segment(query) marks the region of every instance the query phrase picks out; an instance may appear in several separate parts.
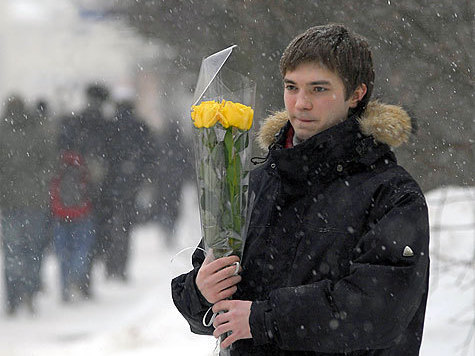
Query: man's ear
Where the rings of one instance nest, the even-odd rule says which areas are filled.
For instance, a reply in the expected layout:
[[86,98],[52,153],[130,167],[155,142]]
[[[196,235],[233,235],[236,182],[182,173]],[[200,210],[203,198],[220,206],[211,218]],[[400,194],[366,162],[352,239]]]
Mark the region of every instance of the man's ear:
[[350,108],[356,108],[358,104],[362,99],[365,95],[367,92],[367,86],[363,83],[357,87],[351,96],[349,100],[350,100]]

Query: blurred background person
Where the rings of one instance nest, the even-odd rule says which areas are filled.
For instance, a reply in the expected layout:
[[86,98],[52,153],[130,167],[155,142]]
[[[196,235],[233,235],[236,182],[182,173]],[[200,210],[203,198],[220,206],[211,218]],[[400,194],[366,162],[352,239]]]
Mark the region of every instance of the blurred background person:
[[50,238],[46,229],[48,218],[48,184],[52,170],[54,155],[54,138],[42,121],[45,117],[28,111],[22,98],[16,95],[12,95],[5,100],[5,107],[0,124],[0,204],[2,215],[2,228],[4,263],[4,272],[6,291],[6,310],[9,315],[15,314],[21,305],[25,304],[30,312],[34,312],[34,297],[41,287],[40,272],[43,251]]
[[136,206],[137,195],[142,184],[149,179],[154,161],[154,142],[148,126],[141,120],[137,116],[134,103],[130,98],[118,102],[116,106],[116,112],[112,120],[107,123],[106,152],[105,156],[107,161],[108,169],[102,188],[101,203],[102,224],[100,228],[101,236],[99,244],[102,248],[107,277],[127,281],[127,265],[130,247],[130,231],[136,222],[138,213]]
[[158,141],[160,144],[157,156],[157,163],[155,167],[154,180],[156,186],[154,208],[154,215],[165,230],[168,246],[173,245],[175,234],[176,223],[179,217],[180,206],[182,201],[182,190],[185,183],[190,182],[194,179],[194,168],[192,164],[194,158],[193,153],[189,150],[190,145],[178,121],[170,120],[165,128],[158,135]]
[[[36,122],[42,127],[44,133],[46,133],[43,138],[48,148],[48,166],[47,164],[48,173],[47,177],[51,177],[54,172],[55,162],[56,164],[57,146],[57,125],[55,121],[55,117],[49,109],[49,104],[47,100],[43,98],[38,98],[35,103],[31,111],[31,114]],[[39,260],[38,263],[41,269],[45,255],[47,255],[52,246],[53,238],[53,222],[50,210],[49,208],[46,217],[46,222],[43,234],[44,238],[41,248],[42,253],[38,255]],[[38,288],[39,290],[43,290],[43,282],[40,278],[40,284]]]
[[[91,276],[92,269],[94,262],[104,255],[105,252],[102,243],[107,226],[107,203],[104,199],[103,191],[106,178],[108,174],[110,160],[107,159],[107,143],[110,139],[111,125],[111,117],[113,113],[110,109],[113,104],[110,99],[111,95],[109,87],[103,83],[97,82],[92,82],[87,85],[85,91],[86,102],[80,114],[80,121],[81,134],[78,138],[78,144],[80,151],[84,156],[90,175],[90,194],[93,207],[94,227],[94,233],[95,237],[88,261],[88,276]],[[89,277],[86,284],[82,287],[90,297],[89,292],[91,281]]]
[[94,221],[92,214],[92,204],[89,192],[90,190],[89,172],[81,153],[73,150],[62,150],[56,174],[52,180],[50,193],[51,199],[51,210],[54,221],[53,231],[54,235],[54,246],[59,261],[60,271],[61,297],[63,302],[68,302],[80,296],[87,298],[90,296],[89,283],[89,274],[92,255],[92,248],[95,242]]
[[[91,288],[91,271],[93,260],[99,253],[97,243],[97,238],[102,230],[101,225],[103,218],[102,186],[108,169],[105,157],[106,137],[106,112],[105,108],[109,98],[109,90],[104,84],[92,83],[85,87],[85,105],[78,115],[69,115],[62,118],[59,124],[58,144],[61,163],[59,165],[58,175],[63,174],[67,164],[74,168],[81,167],[81,179],[86,182],[85,186],[77,191],[84,199],[86,194],[90,205],[90,211],[81,216],[81,220],[73,221],[76,226],[66,225],[67,221],[63,221],[62,227],[56,219],[55,232],[55,248],[58,254],[58,248],[62,249],[62,242],[63,238],[59,238],[58,234],[74,236],[77,243],[76,248],[81,249],[77,253],[82,254],[81,278],[75,276],[73,289],[84,297],[88,298],[92,297]],[[66,282],[62,300],[70,299],[67,295],[71,296]],[[69,163],[65,161],[65,154],[74,156]],[[77,182],[70,185],[74,187],[84,183]],[[64,271],[62,276],[69,275]],[[72,245],[64,248],[72,248]]]

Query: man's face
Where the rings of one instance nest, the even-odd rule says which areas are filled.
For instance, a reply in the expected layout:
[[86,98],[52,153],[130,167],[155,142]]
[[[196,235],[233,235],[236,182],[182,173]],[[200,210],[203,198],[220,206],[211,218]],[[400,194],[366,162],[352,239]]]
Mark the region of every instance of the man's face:
[[349,108],[353,108],[357,106],[358,101],[351,97],[345,101],[345,90],[343,82],[338,75],[322,66],[315,63],[304,63],[297,66],[294,70],[286,72],[284,79],[284,102],[289,115],[290,121],[298,138],[304,140],[337,124],[343,121],[347,118]]

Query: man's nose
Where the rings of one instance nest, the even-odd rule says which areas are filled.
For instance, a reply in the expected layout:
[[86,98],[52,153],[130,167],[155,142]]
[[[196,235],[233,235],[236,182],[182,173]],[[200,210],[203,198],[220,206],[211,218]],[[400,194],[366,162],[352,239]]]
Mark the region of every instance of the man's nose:
[[296,109],[303,110],[308,110],[312,109],[312,104],[310,99],[309,101],[309,98],[306,93],[299,93],[297,97],[296,103],[295,105]]

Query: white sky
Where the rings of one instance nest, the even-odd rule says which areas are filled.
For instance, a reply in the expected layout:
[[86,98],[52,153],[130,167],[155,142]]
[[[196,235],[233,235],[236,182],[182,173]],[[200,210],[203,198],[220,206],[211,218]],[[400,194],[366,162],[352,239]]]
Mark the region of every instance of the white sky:
[[33,101],[40,97],[45,98],[56,107],[64,104],[73,109],[81,107],[84,84],[94,81],[102,81],[112,86],[130,86],[134,84],[135,77],[140,65],[144,66],[147,61],[154,60],[163,55],[157,43],[146,41],[123,22],[109,19],[99,20],[82,16],[77,6],[81,1],[63,0],[0,0],[0,100],[12,93],[19,93]]

